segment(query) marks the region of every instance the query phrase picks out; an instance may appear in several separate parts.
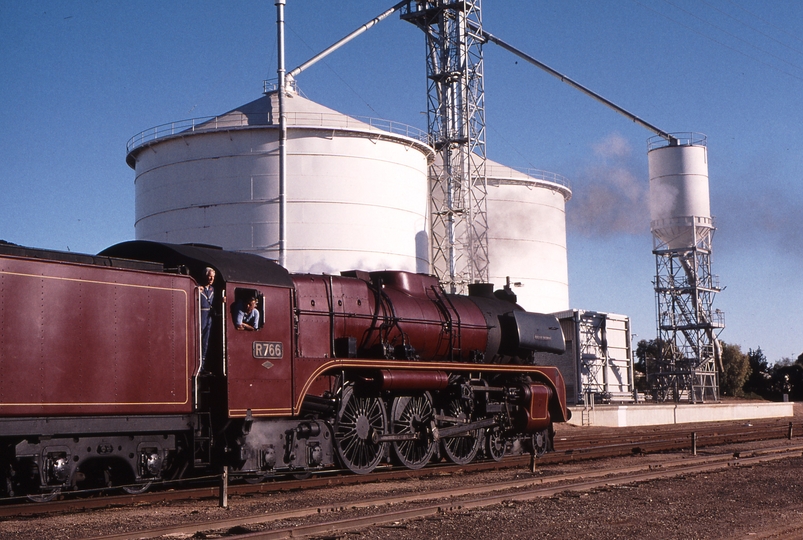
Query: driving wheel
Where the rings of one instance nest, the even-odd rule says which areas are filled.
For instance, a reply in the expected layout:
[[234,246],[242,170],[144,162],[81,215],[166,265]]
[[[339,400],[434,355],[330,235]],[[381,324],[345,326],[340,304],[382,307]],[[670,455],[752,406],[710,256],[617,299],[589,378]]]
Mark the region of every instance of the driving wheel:
[[415,440],[393,441],[392,446],[395,457],[401,464],[410,469],[420,469],[428,463],[436,449],[430,427],[434,412],[431,395],[427,392],[420,396],[402,396],[394,398],[391,413],[393,434],[413,434],[417,436]]
[[375,433],[380,435],[386,433],[387,419],[384,403],[380,397],[362,397],[355,395],[353,385],[348,385],[343,389],[341,401],[336,420],[334,435],[337,452],[343,464],[350,470],[358,474],[369,474],[380,462],[384,453],[384,443],[374,443],[373,438]]

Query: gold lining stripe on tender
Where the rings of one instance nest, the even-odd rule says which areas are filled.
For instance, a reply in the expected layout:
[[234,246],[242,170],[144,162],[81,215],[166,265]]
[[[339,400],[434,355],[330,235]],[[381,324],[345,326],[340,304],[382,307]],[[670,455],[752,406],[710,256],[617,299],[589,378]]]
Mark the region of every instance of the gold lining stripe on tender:
[[[277,416],[285,416],[292,415],[292,410],[289,408],[276,408],[274,409],[251,409],[251,415],[256,417]],[[245,417],[249,409],[229,409],[228,413],[229,417]]]
[[[114,405],[118,406],[135,405],[187,405],[190,399],[189,347],[184,347],[184,370],[185,392],[184,401],[148,402],[102,402],[94,403],[78,402],[72,403],[68,402],[40,403],[12,403],[0,404],[0,408],[4,407],[43,406],[88,406],[93,407]],[[0,274],[22,277],[28,277],[38,279],[45,279],[115,286],[182,293],[186,313],[188,306],[188,298],[187,291],[180,288],[120,283],[55,276],[48,276],[19,272],[13,272],[5,270],[0,270]],[[189,322],[190,317],[185,317],[185,335],[190,336]]]

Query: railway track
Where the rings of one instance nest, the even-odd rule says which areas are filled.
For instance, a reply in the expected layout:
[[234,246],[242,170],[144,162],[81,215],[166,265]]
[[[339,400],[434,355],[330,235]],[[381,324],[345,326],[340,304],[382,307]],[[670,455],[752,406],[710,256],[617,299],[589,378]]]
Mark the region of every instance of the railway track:
[[[683,425],[637,428],[608,428],[603,430],[564,435],[560,433],[556,434],[555,451],[541,458],[543,463],[561,462],[573,459],[590,459],[615,456],[630,453],[650,453],[666,451],[674,451],[686,448],[690,449],[717,446],[725,444],[777,439],[793,439],[795,432],[795,424],[785,419],[769,419],[757,421]],[[797,430],[798,436],[803,433],[799,424]]]
[[[143,537],[156,538],[172,535],[213,534],[218,537],[271,539],[296,538],[318,535],[335,535],[355,530],[473,509],[517,501],[527,501],[566,492],[576,492],[690,474],[704,473],[731,467],[748,466],[758,463],[801,456],[803,448],[802,444],[753,451],[736,458],[732,453],[718,454],[695,458],[673,457],[658,464],[648,463],[632,466],[579,472],[543,477],[531,477],[464,487],[403,494],[398,496],[340,501],[325,505],[315,505],[283,512],[209,521],[203,523],[146,529],[127,533],[92,537],[96,540],[132,540]],[[269,529],[271,525],[294,519],[297,523],[291,526]],[[796,530],[792,523],[785,530]]]
[[[770,419],[761,421],[636,428],[590,428],[563,430],[556,434],[555,451],[537,459],[538,466],[643,453],[653,453],[707,448],[725,444],[777,439],[792,439],[794,424],[783,419]],[[152,492],[135,495],[109,495],[102,492],[68,494],[61,500],[36,504],[27,502],[6,500],[4,505],[0,505],[0,517],[18,516],[66,512],[128,505],[215,498],[221,496],[220,477],[216,476],[175,485],[166,485]],[[342,474],[348,471],[330,471],[305,480],[283,479],[257,484],[232,484],[227,486],[228,495],[262,494],[373,482],[383,482],[437,474],[446,475],[461,472],[474,472],[532,466],[531,457],[525,456],[508,456],[500,462],[484,461],[463,465],[436,464],[417,471],[384,465],[369,477]],[[799,426],[797,432],[803,435],[803,426]]]
[[[585,428],[556,434],[554,451],[537,459],[537,465],[559,464],[568,462],[606,458],[632,454],[667,452],[687,449],[691,451],[725,444],[777,439],[792,439],[795,431],[793,423],[783,419],[769,419],[758,421],[634,428]],[[54,513],[135,504],[213,498],[220,497],[220,476],[211,476],[173,484],[158,486],[154,491],[140,494],[110,494],[105,490],[66,493],[60,500],[41,503],[31,503],[20,498],[0,502],[0,517]],[[398,480],[433,474],[452,474],[456,472],[474,472],[534,465],[529,455],[507,456],[501,461],[479,461],[466,465],[434,464],[418,470],[381,465],[370,477],[349,474],[347,470],[331,470],[306,479],[279,478],[274,481],[255,484],[232,484],[227,486],[227,492],[232,495],[283,492],[332,486]],[[798,425],[797,433],[803,436],[803,425]]]

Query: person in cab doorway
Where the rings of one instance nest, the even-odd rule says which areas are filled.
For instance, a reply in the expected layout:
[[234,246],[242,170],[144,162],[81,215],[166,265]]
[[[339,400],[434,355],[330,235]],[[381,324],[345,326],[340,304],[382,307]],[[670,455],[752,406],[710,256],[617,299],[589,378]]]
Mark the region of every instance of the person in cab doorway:
[[200,295],[201,323],[202,347],[202,353],[201,372],[207,371],[206,363],[206,359],[210,335],[211,333],[213,318],[212,319],[214,297],[215,293],[213,285],[216,274],[215,270],[208,266],[205,270],[205,284],[198,287]]

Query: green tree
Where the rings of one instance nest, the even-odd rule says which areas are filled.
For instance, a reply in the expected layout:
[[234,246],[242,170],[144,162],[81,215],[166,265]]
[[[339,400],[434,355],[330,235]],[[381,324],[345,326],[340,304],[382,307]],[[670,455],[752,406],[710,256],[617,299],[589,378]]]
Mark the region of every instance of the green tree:
[[750,373],[743,388],[746,393],[753,393],[765,398],[770,398],[772,391],[772,376],[768,361],[765,356],[760,347],[755,350],[751,349],[747,353],[750,366]]
[[771,375],[770,392],[768,397],[774,400],[781,400],[785,393],[791,401],[800,401],[803,397],[803,365],[799,364],[791,359],[787,358],[783,358],[774,365],[771,370]]
[[727,395],[736,397],[740,397],[744,396],[743,388],[751,372],[750,360],[748,354],[743,353],[739,345],[726,344],[723,341],[721,351],[722,366],[723,370],[720,376],[720,390],[722,395]]
[[654,364],[658,357],[661,343],[657,340],[639,340],[635,353],[636,357],[636,362],[634,363],[635,377],[635,384],[637,391],[644,392],[649,389],[646,376],[649,372],[654,371]]

